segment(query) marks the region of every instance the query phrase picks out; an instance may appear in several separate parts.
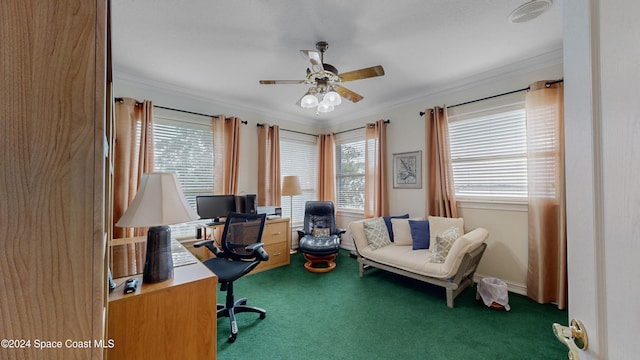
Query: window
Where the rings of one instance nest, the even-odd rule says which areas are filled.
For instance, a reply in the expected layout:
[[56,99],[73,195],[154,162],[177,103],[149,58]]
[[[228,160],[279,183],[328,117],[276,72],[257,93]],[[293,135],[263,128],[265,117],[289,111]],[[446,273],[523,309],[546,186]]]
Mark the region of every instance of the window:
[[350,137],[336,138],[336,172],[337,204],[337,209],[363,211],[364,209],[365,163],[365,142],[363,133],[358,132],[356,135],[352,133]]
[[[294,133],[281,130],[280,137],[280,151],[281,181],[286,176],[298,176],[303,194],[291,197],[289,196],[282,196],[281,203],[282,212],[283,216],[288,217],[291,215],[291,224],[301,224],[304,219],[305,202],[317,200],[317,179],[318,157],[317,138],[313,136]],[[293,205],[293,212],[290,211]]]
[[527,202],[527,152],[526,123],[523,92],[448,109],[450,150],[456,198],[464,200],[497,201],[523,203]]
[[[186,199],[191,207],[196,210],[195,196],[200,195],[209,195],[213,193],[213,139],[210,119],[203,117],[180,113],[178,118],[175,112],[154,108],[154,171],[175,173],[180,183]],[[173,238],[186,238],[195,236],[195,224],[205,224],[207,219],[185,223],[170,225]]]

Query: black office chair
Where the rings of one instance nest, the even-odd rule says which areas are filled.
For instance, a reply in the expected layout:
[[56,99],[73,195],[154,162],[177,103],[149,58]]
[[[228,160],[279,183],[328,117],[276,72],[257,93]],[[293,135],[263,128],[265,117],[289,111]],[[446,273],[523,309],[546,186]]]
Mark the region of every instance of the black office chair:
[[222,251],[215,245],[213,240],[204,240],[193,245],[197,247],[204,246],[214,253],[216,257],[208,259],[203,262],[208,268],[218,276],[221,291],[226,291],[226,305],[217,304],[217,318],[226,317],[230,318],[231,333],[227,342],[233,343],[237,337],[238,329],[235,314],[246,312],[252,312],[260,314],[260,319],[264,319],[267,312],[263,309],[246,305],[248,299],[242,298],[234,302],[233,282],[251,271],[262,261],[267,261],[269,257],[261,241],[265,223],[266,214],[247,214],[231,213],[227,216],[221,242]]
[[336,227],[334,204],[330,201],[307,201],[305,205],[304,226],[302,230],[298,230],[299,239],[299,248],[307,262],[303,265],[309,272],[328,272],[333,270],[336,266],[334,261],[338,254],[340,242],[340,236],[347,230]]

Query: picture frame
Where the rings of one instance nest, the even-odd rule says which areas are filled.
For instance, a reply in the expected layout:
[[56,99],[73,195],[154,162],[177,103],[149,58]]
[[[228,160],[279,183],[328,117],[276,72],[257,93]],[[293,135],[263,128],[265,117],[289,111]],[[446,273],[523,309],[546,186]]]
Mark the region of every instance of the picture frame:
[[408,189],[418,189],[422,188],[422,166],[421,151],[414,151],[412,152],[397,153],[393,154],[393,188]]

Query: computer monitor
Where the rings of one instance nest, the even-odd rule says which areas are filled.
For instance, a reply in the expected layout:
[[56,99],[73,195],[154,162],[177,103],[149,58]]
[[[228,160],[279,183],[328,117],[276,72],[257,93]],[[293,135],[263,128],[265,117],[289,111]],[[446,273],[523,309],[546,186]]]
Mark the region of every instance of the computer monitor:
[[196,200],[197,212],[200,217],[204,219],[212,219],[211,223],[206,224],[208,225],[220,225],[225,223],[220,221],[220,218],[225,218],[231,212],[236,212],[235,195],[207,195],[205,196],[196,196]]

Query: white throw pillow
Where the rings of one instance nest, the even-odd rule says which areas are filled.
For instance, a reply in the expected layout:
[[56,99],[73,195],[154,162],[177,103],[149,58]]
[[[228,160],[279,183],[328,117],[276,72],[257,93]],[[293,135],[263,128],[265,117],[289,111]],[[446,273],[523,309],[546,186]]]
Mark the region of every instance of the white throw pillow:
[[430,243],[432,247],[435,243],[435,239],[437,235],[441,234],[448,229],[452,227],[457,227],[459,231],[459,236],[462,236],[464,233],[464,223],[463,218],[450,218],[433,216],[429,216],[428,218],[430,230]]
[[435,237],[435,242],[431,248],[432,255],[431,262],[434,263],[444,263],[449,251],[453,245],[456,240],[461,236],[458,228],[454,226],[451,227]]
[[413,245],[413,239],[411,234],[411,230],[409,220],[425,220],[421,217],[407,218],[393,218],[391,219],[393,235],[394,239],[393,244],[398,245]]
[[391,221],[394,240],[393,245],[412,245],[412,240],[410,228],[409,223],[409,219],[398,219],[392,218]]
[[385,223],[383,217],[380,217],[369,220],[363,222],[363,229],[371,250],[375,250],[382,247],[390,245],[391,243],[388,231]]

